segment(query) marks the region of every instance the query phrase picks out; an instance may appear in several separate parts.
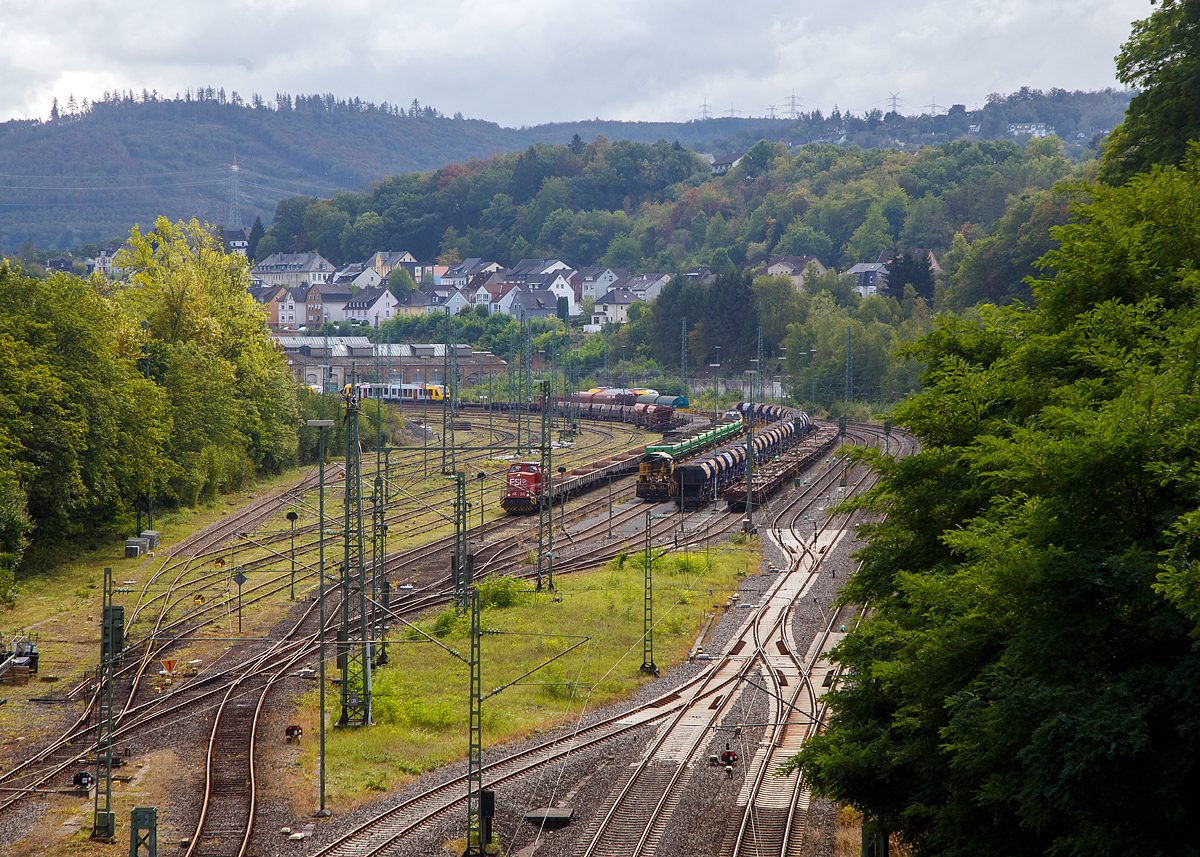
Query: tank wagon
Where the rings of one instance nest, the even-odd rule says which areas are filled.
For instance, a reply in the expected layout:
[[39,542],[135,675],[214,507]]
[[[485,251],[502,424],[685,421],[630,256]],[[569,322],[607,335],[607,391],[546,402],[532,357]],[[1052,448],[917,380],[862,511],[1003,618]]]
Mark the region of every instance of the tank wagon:
[[[682,509],[694,509],[716,500],[720,492],[744,477],[746,469],[747,443],[741,443],[677,466],[673,474],[675,484],[673,496]],[[784,452],[808,432],[810,424],[806,414],[796,414],[793,420],[774,424],[753,434],[752,447],[756,465]]]
[[681,410],[689,409],[690,405],[688,399],[682,396],[661,396],[653,394],[639,394],[637,398],[637,404],[656,404],[662,406],[668,406],[674,409]]
[[647,445],[645,454],[639,467],[639,476],[635,492],[637,497],[649,500],[668,500],[673,494],[675,483],[673,477],[674,470],[683,462],[739,436],[745,428],[741,416],[736,416],[724,417],[716,423],[693,429],[676,438],[666,439],[660,444]]

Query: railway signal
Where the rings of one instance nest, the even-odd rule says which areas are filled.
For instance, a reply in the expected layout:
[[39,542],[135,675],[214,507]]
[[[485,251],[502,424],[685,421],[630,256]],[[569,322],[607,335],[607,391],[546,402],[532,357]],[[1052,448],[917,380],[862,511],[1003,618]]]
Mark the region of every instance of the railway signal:
[[245,575],[240,571],[231,578],[238,585],[238,633],[242,634],[242,586],[247,580]]

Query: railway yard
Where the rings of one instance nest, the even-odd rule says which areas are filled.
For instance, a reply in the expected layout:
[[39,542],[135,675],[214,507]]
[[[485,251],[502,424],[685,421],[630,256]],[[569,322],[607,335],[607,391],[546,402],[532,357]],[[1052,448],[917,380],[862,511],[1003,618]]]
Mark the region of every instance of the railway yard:
[[[338,571],[345,545],[342,501],[346,469],[335,459],[325,469],[325,521],[319,519],[316,468],[140,561],[118,563],[115,602],[125,604],[126,647],[112,684],[116,844],[90,843],[93,799],[72,791],[72,775],[96,767],[97,642],[90,661],[70,669],[53,652],[52,634],[43,634],[43,672],[59,672],[53,687],[8,688],[7,717],[19,720],[0,748],[0,856],[126,849],[130,806],[158,806],[158,851],[182,857],[301,855],[305,857],[363,857],[462,853],[467,841],[468,762],[420,765],[386,782],[352,788],[330,762],[328,818],[312,818],[319,801],[315,764],[318,728],[314,671],[323,635],[330,680],[342,621]],[[659,644],[657,670],[638,671],[646,640],[618,668],[629,680],[594,705],[584,690],[541,728],[513,726],[506,742],[489,735],[513,717],[483,716],[482,787],[495,793],[494,837],[507,856],[828,854],[833,809],[776,770],[820,724],[826,692],[838,679],[825,655],[858,618],[858,607],[833,607],[840,581],[853,572],[858,515],[830,514],[832,504],[871,485],[866,468],[847,467],[838,442],[909,454],[913,439],[872,425],[849,424],[841,438],[836,425],[815,420],[813,433],[754,469],[751,512],[758,539],[746,539],[746,479],[725,486],[719,500],[693,509],[634,497],[637,473],[630,467],[551,508],[553,571],[570,599],[572,579],[636,559],[647,546],[657,555],[735,556],[745,564],[726,595],[697,592],[683,632]],[[383,486],[382,520],[387,526],[379,567],[391,586],[373,595],[392,631],[385,671],[403,671],[407,659],[440,657],[413,626],[452,612],[455,590],[450,571],[457,544],[469,543],[477,584],[504,575],[528,581],[528,600],[551,607],[559,594],[534,586],[539,518],[505,515],[498,502],[512,461],[516,432],[505,416],[464,414],[451,469],[467,474],[467,533],[455,532],[454,482],[442,475],[443,448],[412,444],[391,452],[381,473],[373,453],[362,454],[363,509],[370,523],[369,493]],[[579,476],[600,460],[623,460],[662,434],[585,418],[579,437],[554,449],[554,463]],[[330,754],[374,729],[331,731]],[[323,549],[326,570],[325,625],[321,629],[318,560]],[[336,719],[340,687],[330,682],[328,711]],[[301,725],[304,737],[285,742],[285,726]],[[425,421],[419,409],[404,408],[411,421]],[[96,626],[97,607],[83,611]],[[235,569],[246,581],[233,589]]]

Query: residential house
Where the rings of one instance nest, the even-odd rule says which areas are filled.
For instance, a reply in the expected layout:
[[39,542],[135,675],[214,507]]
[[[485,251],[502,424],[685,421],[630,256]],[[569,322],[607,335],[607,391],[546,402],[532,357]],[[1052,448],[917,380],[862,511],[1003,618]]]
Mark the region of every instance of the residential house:
[[328,283],[321,285],[315,285],[310,288],[306,298],[306,319],[308,327],[320,327],[324,321],[339,322],[347,318],[345,311],[346,305],[354,295],[349,285]]
[[569,282],[570,273],[574,270],[570,266],[558,259],[522,259],[512,268],[507,271],[507,278],[509,282],[525,283],[530,277],[560,271],[565,271]]
[[395,313],[397,300],[389,289],[382,287],[360,289],[345,305],[345,316],[350,321],[377,327],[381,322],[391,319]]
[[716,274],[706,266],[701,266],[689,268],[685,275],[691,280],[704,284],[710,284],[716,281]]
[[612,323],[623,323],[627,321],[629,308],[637,299],[631,291],[624,288],[616,287],[611,289],[598,299],[595,303],[592,316],[592,324],[601,326]]
[[512,303],[523,288],[519,284],[511,283],[503,283],[499,284],[488,284],[489,292],[493,287],[499,290],[493,293],[489,307],[489,314],[500,313],[511,316]]
[[722,175],[726,173],[737,166],[745,155],[743,152],[715,157],[711,164],[712,175]]
[[467,287],[473,278],[481,274],[491,274],[500,270],[502,266],[496,262],[485,263],[481,258],[471,258],[455,265],[450,266],[441,279],[441,285],[449,285],[459,289]]
[[418,288],[407,292],[398,302],[394,309],[396,316],[415,316],[427,314],[430,303],[430,293]]
[[575,293],[567,277],[568,272],[556,270],[549,273],[531,276],[527,279],[525,285],[531,290],[544,290],[552,292],[558,298],[566,298],[568,302],[568,316],[578,315],[579,311],[578,305],[575,299]]
[[108,278],[114,276],[114,259],[120,248],[113,245],[100,249],[90,262],[89,266],[91,270],[98,271]]
[[621,280],[615,283],[614,287],[627,288],[638,300],[647,301],[655,299],[671,278],[671,274],[663,273],[648,273],[634,277]]
[[286,330],[306,327],[307,323],[307,294],[314,287],[306,286],[300,286],[285,290],[283,294],[277,298],[278,306],[278,326]]
[[274,329],[280,327],[280,301],[287,294],[287,289],[281,286],[270,286],[250,287],[248,293],[263,312],[266,317],[268,327]]
[[850,268],[847,272],[855,277],[855,291],[863,298],[886,291],[886,276],[887,272],[886,265],[878,263],[858,263]]
[[248,250],[250,229],[246,227],[230,228],[219,228],[218,236],[227,254],[233,255],[248,256]]
[[292,287],[303,285],[318,285],[330,283],[336,272],[332,265],[317,253],[308,252],[304,253],[278,253],[272,254],[251,268],[251,274],[265,285]]
[[332,282],[337,285],[363,289],[374,288],[383,285],[385,278],[375,269],[362,262],[349,264],[335,274]]
[[575,271],[570,278],[570,282],[575,292],[577,302],[589,297],[593,301],[604,294],[620,279],[628,277],[628,269],[616,269],[605,267],[585,267]]
[[769,261],[765,271],[769,275],[790,277],[797,291],[801,291],[806,277],[811,273],[822,275],[826,273],[827,269],[815,256],[808,255],[789,256],[785,255],[775,257]]
[[407,271],[414,281],[418,280],[417,273],[420,265],[415,258],[407,251],[379,251],[372,255],[364,264],[368,267],[374,269],[382,279],[386,280],[389,275],[398,268]]
[[1047,136],[1056,136],[1055,126],[1047,126],[1042,123],[1012,123],[1008,125],[1008,134],[1011,136],[1017,136],[1025,134],[1035,138],[1043,138]]
[[425,292],[428,296],[428,302],[426,306],[426,313],[442,312],[456,316],[462,309],[472,306],[469,300],[461,290],[442,285],[433,287],[422,286],[419,290]]
[[73,271],[74,259],[68,255],[60,254],[49,259],[45,266],[47,271],[70,273]]
[[448,265],[425,265],[420,268],[421,277],[417,281],[419,285],[441,285],[442,277],[445,276],[449,269]]
[[519,320],[526,318],[552,318],[556,316],[558,296],[549,290],[541,289],[528,289],[523,287],[513,290],[508,314]]

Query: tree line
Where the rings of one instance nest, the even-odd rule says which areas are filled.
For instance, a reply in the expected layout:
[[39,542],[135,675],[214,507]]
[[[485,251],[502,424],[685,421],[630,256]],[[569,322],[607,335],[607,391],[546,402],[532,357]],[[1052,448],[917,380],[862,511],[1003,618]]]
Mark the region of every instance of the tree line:
[[297,461],[297,404],[289,370],[268,336],[264,316],[248,295],[246,261],[226,254],[199,223],[172,223],[163,218],[147,233],[134,229],[123,262],[133,271],[125,283],[60,274],[35,279],[7,262],[0,263],[0,599],[11,598],[14,573],[52,565],[62,547],[92,544],[133,527],[136,510],[153,494],[155,507],[192,505],[238,487],[255,474],[275,473]]
[[868,540],[841,601],[870,605],[870,611],[834,652],[843,669],[831,699],[832,721],[793,760],[816,791],[861,808],[870,829],[901,838],[915,854],[1195,854],[1191,816],[1200,751],[1196,677],[1200,669],[1199,459],[1196,442],[1200,420],[1200,285],[1194,268],[1200,236],[1193,208],[1200,191],[1200,116],[1190,108],[1200,64],[1195,52],[1200,2],[1167,0],[1135,28],[1117,61],[1121,82],[1141,88],[1105,152],[1100,178],[1066,187],[1070,221],[1051,230],[1057,244],[1042,257],[1029,304],[986,305],[936,318],[932,329],[904,352],[925,365],[921,392],[897,407],[892,417],[922,440],[919,452],[897,461],[875,451],[857,455],[881,477],[874,490],[849,506],[883,518],[859,527]]

